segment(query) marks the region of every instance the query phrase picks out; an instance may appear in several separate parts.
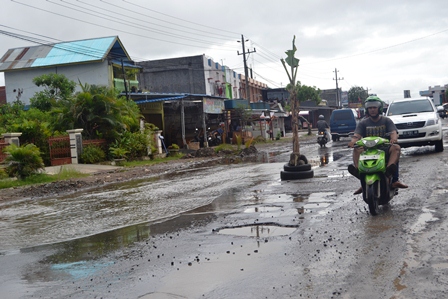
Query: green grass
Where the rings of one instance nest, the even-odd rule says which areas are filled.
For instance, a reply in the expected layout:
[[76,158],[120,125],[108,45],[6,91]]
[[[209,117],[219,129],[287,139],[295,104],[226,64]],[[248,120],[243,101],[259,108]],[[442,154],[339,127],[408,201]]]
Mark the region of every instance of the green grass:
[[68,168],[68,169],[62,167],[62,171],[58,174],[54,175],[42,174],[38,174],[32,175],[22,180],[18,180],[14,178],[9,178],[2,175],[4,174],[0,174],[0,189],[15,187],[19,187],[23,186],[40,184],[69,179],[89,176],[89,174],[84,174],[72,169]]

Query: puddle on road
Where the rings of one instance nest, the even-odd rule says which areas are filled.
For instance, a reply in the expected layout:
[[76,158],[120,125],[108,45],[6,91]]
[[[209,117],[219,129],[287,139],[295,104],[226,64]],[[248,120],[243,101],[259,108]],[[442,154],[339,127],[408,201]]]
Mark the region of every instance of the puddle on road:
[[272,218],[297,215],[297,209],[292,208],[286,209],[282,207],[272,206],[257,206],[253,207],[249,207],[244,210],[244,213],[259,213],[258,216],[260,218]]
[[422,208],[423,213],[421,214],[420,215],[416,222],[412,225],[410,229],[411,233],[417,233],[421,231],[426,228],[428,222],[431,222],[439,220],[439,218],[434,217],[432,213],[436,211],[434,211],[426,208]]
[[257,206],[255,207],[250,207],[244,210],[244,213],[263,213],[276,212],[281,210],[282,208],[283,207],[271,206],[260,206],[262,207]]
[[331,205],[329,204],[331,203],[311,203],[309,204],[305,204],[304,208],[306,209],[321,208],[325,208]]
[[268,195],[268,197],[263,199],[263,202],[266,203],[280,203],[291,202],[294,200],[294,196],[293,195],[285,194],[276,195],[278,194],[274,195]]
[[97,272],[115,263],[111,262],[94,262],[93,265],[84,261],[79,262],[55,264],[51,266],[51,270],[55,271],[58,276],[66,275],[70,275],[71,278],[76,280],[84,278],[89,276],[93,276]]
[[283,157],[279,159],[279,155],[280,156],[290,151],[288,150],[279,150],[275,151],[265,152],[261,151],[254,155],[239,157],[227,157],[223,158],[221,163],[224,164],[236,164],[246,162],[270,163],[275,163],[284,161]]
[[288,235],[295,231],[298,227],[288,227],[276,225],[272,224],[273,225],[255,225],[236,227],[219,229],[217,232],[220,234],[240,236],[261,238],[265,237],[282,236]]
[[337,194],[334,192],[317,192],[315,193],[311,193],[308,198],[308,201],[311,202],[323,202],[332,201],[334,200],[329,200],[328,197],[334,196]]

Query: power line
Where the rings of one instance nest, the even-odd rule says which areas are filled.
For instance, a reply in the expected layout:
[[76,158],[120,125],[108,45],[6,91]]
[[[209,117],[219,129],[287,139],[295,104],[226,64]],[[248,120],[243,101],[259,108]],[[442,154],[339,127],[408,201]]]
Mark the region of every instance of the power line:
[[[140,5],[135,4],[129,1],[123,0],[122,1],[127,3],[141,8],[146,10],[150,11],[166,16],[192,24],[202,26],[200,27],[205,27],[221,31],[235,34],[240,35],[240,33],[238,33],[209,26],[197,23],[183,19],[178,18],[167,14],[156,11]],[[106,3],[105,1],[101,0],[99,1]]]
[[307,65],[312,64],[321,63],[338,60],[346,59],[350,58],[369,54],[389,49],[407,44],[417,41],[425,39],[442,33],[448,32],[448,29],[446,29],[421,37],[410,40],[400,43],[380,48],[365,52],[350,55],[337,58],[320,61],[312,62],[307,64]]
[[[120,32],[135,36],[140,37],[147,39],[155,40],[168,43],[174,44],[191,47],[202,48],[204,46],[188,44],[178,42],[170,41],[165,40],[153,37],[150,37],[132,32],[127,31],[106,26],[83,20],[73,17],[47,10],[34,6],[27,4],[19,2],[16,0],[11,0],[11,1],[31,8],[49,13],[60,16],[66,18],[78,21],[84,23],[103,28],[108,29],[112,29],[118,32]],[[226,51],[234,51],[234,49],[222,49],[221,47],[221,50]]]
[[[218,45],[215,43],[204,40],[188,37],[182,35],[176,34],[161,30],[155,29],[145,26],[136,23],[131,21],[126,21],[120,18],[114,17],[103,12],[99,12],[88,9],[83,7],[77,6],[71,3],[64,2],[71,5],[89,11],[85,11],[57,3],[53,2],[50,0],[46,1],[50,3],[56,5],[75,11],[85,14],[89,15],[109,21],[120,24],[135,28],[144,30],[158,34],[161,34],[189,41],[213,45]],[[225,44],[217,44],[223,46]]]

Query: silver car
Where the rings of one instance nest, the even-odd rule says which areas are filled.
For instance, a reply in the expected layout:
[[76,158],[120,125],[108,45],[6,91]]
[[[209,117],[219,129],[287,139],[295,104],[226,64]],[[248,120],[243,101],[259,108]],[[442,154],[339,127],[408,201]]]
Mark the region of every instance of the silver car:
[[438,111],[431,100],[427,98],[420,98],[416,99],[406,98],[402,99],[396,100],[389,105],[386,114],[395,124],[399,132],[399,137],[398,142],[401,147],[422,146],[435,145],[435,152],[442,152],[444,148],[443,143],[442,123]]

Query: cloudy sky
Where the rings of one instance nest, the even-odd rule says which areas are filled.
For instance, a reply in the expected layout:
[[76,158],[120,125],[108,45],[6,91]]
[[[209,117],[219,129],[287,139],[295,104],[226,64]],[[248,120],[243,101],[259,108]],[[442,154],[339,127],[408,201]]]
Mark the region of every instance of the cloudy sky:
[[[286,56],[285,51],[292,48],[292,37],[296,35],[296,57],[300,59],[298,78],[303,84],[323,89],[336,88],[336,69],[339,87],[347,91],[353,86],[360,86],[388,101],[403,97],[403,90],[410,90],[413,97],[430,86],[448,84],[448,1],[444,0],[393,0],[337,0],[258,0],[254,1],[242,0],[162,0],[0,0],[0,57],[10,48],[117,35],[133,60],[138,61],[204,54],[244,75],[241,42],[242,34],[246,40],[246,50],[255,51],[248,56],[248,64],[252,67],[254,78],[267,84],[272,88],[283,87],[289,82],[280,60]],[[0,86],[4,85],[4,75],[0,72]]]

